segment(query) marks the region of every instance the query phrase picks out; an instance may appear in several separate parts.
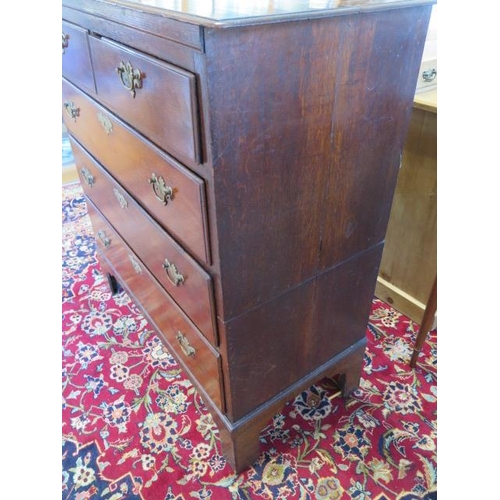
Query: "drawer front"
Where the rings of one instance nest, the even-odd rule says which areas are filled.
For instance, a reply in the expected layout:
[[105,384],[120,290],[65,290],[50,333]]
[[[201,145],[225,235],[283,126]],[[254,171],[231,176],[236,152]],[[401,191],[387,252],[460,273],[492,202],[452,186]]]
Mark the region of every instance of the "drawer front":
[[161,334],[170,350],[186,369],[204,389],[217,406],[224,412],[221,382],[221,362],[219,353],[208,343],[184,314],[149,274],[136,255],[123,241],[92,204],[88,202],[88,209],[96,237],[98,254],[103,255],[110,265],[105,267],[109,267],[116,272],[115,276],[131,293],[133,297],[144,309]]
[[200,139],[195,75],[172,65],[151,58],[111,41],[90,37],[90,43],[94,67],[97,93],[101,100],[128,123],[132,125],[155,143],[178,159],[189,164],[200,164]]
[[62,73],[67,79],[91,92],[95,93],[95,86],[90,54],[88,35],[87,31],[82,28],[63,21],[62,26]]
[[206,205],[204,181],[174,160],[149,143],[104,108],[88,97],[72,85],[63,80],[62,86],[64,106],[72,102],[79,114],[73,119],[70,114],[63,111],[67,128],[92,155],[99,159],[101,163],[139,202],[152,216],[194,255],[202,261],[210,263],[209,245],[206,214]]
[[148,216],[125,190],[80,146],[73,140],[71,140],[75,161],[85,193],[90,198],[111,224],[176,302],[210,341],[216,345],[215,309],[213,299],[213,290],[211,278],[165,231]]

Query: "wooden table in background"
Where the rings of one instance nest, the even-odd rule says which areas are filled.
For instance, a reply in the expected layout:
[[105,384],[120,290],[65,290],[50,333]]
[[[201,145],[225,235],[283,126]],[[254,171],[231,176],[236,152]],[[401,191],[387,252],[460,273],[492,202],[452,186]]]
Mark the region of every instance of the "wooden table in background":
[[437,136],[437,89],[415,95],[413,111],[402,160],[402,165],[397,182],[375,294],[380,299],[420,324],[424,311],[437,271]]

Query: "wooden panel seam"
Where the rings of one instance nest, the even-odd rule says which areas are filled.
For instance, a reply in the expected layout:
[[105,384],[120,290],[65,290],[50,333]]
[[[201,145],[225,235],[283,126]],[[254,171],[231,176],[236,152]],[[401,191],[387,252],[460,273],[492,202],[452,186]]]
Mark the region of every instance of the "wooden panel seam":
[[363,255],[373,250],[379,246],[384,244],[384,241],[381,241],[353,255],[348,258],[329,267],[321,270],[322,271],[298,284],[288,288],[283,292],[273,297],[247,309],[241,313],[229,318],[222,318],[217,315],[217,318],[224,323],[228,323],[250,312],[276,300],[290,292],[310,282],[319,278],[323,275]]

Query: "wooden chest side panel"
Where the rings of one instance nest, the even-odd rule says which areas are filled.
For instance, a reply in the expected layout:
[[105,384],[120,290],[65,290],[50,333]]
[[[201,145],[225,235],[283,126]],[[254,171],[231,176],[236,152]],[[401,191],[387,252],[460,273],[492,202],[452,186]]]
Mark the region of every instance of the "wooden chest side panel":
[[220,346],[228,352],[223,360],[224,366],[226,397],[226,410],[230,420],[235,421],[244,416],[260,405],[291,385],[307,372],[305,368],[307,363],[303,356],[304,348],[304,339],[311,336],[314,318],[315,280],[311,280],[285,294],[232,320],[222,328],[226,335],[220,340],[228,344]]
[[354,23],[346,22],[343,26],[341,68],[338,73],[335,100],[332,159],[328,188],[325,192],[324,230],[322,235],[321,268],[326,268],[382,241],[385,237],[391,205],[401,159],[401,155],[411,111],[430,8],[425,7],[377,13],[370,16],[359,16]]
[[223,297],[224,318],[231,318],[312,276],[318,264],[318,249],[321,228],[322,198],[331,151],[333,92],[337,66],[339,38],[334,28],[337,20],[315,21],[223,30],[207,30],[205,37],[214,183],[214,201],[216,209]]
[[326,362],[332,357],[346,349],[359,340],[365,337],[381,257],[384,245],[382,243],[356,256],[317,277],[317,297],[314,335],[304,340],[304,356],[307,360],[311,369]]
[[383,245],[379,245],[356,256],[281,296],[226,323],[225,328],[229,366],[225,367],[229,375],[225,381],[228,413],[234,419],[240,418],[281,391],[286,389],[360,340],[364,338]]
[[207,83],[210,108],[211,142],[214,182],[213,186],[219,251],[222,296],[218,311],[226,321],[281,294],[334,265],[383,241],[399,166],[400,155],[410,111],[430,8],[422,7],[354,16],[217,31],[206,30]]

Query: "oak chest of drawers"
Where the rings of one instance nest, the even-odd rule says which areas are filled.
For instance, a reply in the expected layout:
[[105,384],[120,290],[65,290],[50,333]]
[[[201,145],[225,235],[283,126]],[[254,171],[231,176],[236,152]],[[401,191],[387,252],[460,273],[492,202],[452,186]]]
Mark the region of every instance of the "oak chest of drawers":
[[217,422],[225,456],[238,472],[259,455],[259,431],[282,404],[324,376],[340,375],[345,396],[358,386],[365,345],[365,331],[375,284],[432,1],[356,0],[312,7],[302,1],[241,5],[225,2],[176,2],[168,0],[63,0],[63,113],[93,223],[101,266],[115,291],[119,283],[137,303],[198,390]]

